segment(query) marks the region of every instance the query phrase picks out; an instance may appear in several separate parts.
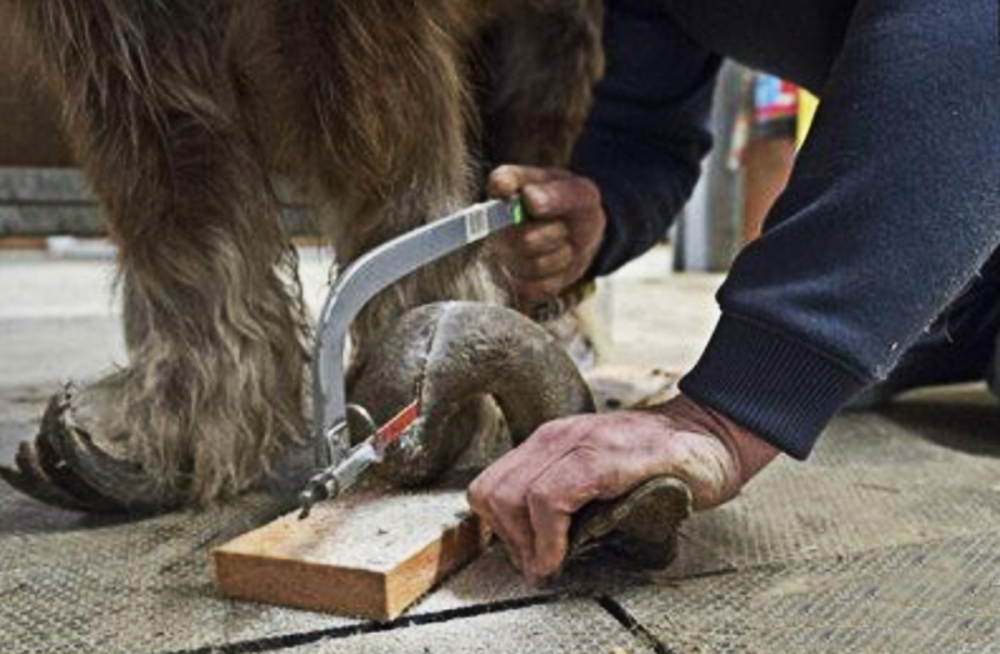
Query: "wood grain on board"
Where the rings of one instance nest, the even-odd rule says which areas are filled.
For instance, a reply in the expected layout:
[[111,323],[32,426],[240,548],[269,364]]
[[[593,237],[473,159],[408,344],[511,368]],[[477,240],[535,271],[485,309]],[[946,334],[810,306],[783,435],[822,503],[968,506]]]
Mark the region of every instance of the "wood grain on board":
[[297,511],[226,543],[213,551],[213,574],[217,590],[230,598],[385,620],[393,619],[451,572],[481,553],[488,536],[478,520],[468,509],[463,490],[434,490],[394,495],[377,491],[358,492],[340,501],[320,503],[306,520],[299,520]]

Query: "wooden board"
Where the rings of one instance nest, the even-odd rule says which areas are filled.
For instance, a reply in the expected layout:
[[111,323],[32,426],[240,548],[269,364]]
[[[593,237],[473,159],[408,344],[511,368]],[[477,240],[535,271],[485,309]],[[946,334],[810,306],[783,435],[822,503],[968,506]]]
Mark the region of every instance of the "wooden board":
[[442,579],[479,554],[487,542],[487,532],[468,508],[463,490],[438,490],[404,494],[368,491],[316,506],[308,519],[300,521],[294,512],[216,548],[212,553],[214,581],[219,592],[232,598],[384,620],[392,620]]

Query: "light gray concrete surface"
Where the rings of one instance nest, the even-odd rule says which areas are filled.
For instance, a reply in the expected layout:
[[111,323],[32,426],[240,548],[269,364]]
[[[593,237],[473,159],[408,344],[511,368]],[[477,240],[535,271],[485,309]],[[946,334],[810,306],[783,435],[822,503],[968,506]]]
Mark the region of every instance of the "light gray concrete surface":
[[[571,568],[561,582],[540,589],[525,586],[496,547],[428,595],[401,619],[386,626],[301,611],[230,602],[218,597],[210,583],[209,548],[278,514],[287,506],[260,493],[209,511],[186,512],[130,523],[90,518],[46,507],[0,486],[0,652],[207,652],[211,651],[370,652],[532,651],[657,652],[809,652],[996,651],[1000,610],[996,594],[1000,522],[1000,410],[980,384],[912,394],[878,412],[847,414],[834,421],[809,464],[779,460],[727,507],[691,518],[682,529],[679,562],[662,573],[635,573],[603,560]],[[11,461],[18,441],[32,437],[46,397],[66,379],[86,380],[124,359],[109,261],[51,261],[40,255],[0,256],[0,464]],[[694,362],[717,316],[713,298],[720,276],[670,275],[669,251],[659,249],[621,271],[602,300],[615,361],[682,371]],[[307,302],[316,307],[324,296],[329,260],[317,249],[302,252]]]
[[323,639],[315,643],[287,650],[288,654],[508,654],[535,652],[575,654],[652,654],[656,650],[640,633],[628,630],[594,600],[569,599],[560,602],[479,614],[463,618],[413,625],[403,629],[396,629],[341,638]]
[[616,362],[644,367],[658,366],[681,373],[693,366],[710,335],[719,313],[713,296],[724,278],[719,274],[671,273],[671,255],[669,247],[660,247],[627,265],[603,282],[609,291],[611,309],[610,326],[612,350],[611,358]]
[[750,567],[730,574],[689,580],[676,586],[634,590],[619,598],[628,611],[653,634],[666,652],[752,652],[758,654],[928,653],[933,652],[994,654],[1000,647],[1000,569],[996,559],[1000,541],[994,528],[993,532],[881,549],[848,556],[819,558],[777,566]]

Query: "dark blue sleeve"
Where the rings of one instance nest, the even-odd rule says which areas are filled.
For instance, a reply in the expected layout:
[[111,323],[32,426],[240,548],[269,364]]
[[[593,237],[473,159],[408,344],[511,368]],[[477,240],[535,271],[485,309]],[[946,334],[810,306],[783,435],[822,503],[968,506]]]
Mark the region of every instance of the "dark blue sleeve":
[[657,4],[639,0],[619,0],[607,4],[604,37],[607,59],[606,75],[596,90],[595,104],[573,155],[571,169],[594,180],[600,188],[608,222],[602,245],[589,273],[592,277],[609,273],[652,247],[666,232],[692,192],[701,172],[700,162],[713,143],[707,125],[714,83],[721,62],[719,57],[692,41]]

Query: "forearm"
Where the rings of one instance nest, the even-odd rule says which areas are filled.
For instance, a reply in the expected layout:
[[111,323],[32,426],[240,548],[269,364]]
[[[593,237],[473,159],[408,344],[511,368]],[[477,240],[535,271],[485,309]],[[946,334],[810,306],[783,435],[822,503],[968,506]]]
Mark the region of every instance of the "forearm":
[[700,173],[698,162],[703,155],[702,146],[692,143],[684,156],[675,158],[665,146],[654,152],[640,152],[645,146],[629,147],[629,139],[620,139],[614,145],[607,143],[584,143],[579,161],[608,161],[611,165],[597,166],[577,165],[576,170],[594,181],[601,192],[607,223],[600,246],[586,276],[592,278],[610,274],[629,261],[644,253],[664,238],[691,195]]
[[[788,185],[767,219],[763,236],[740,254],[718,296],[723,316],[699,364],[680,384],[688,395],[733,417],[788,453],[805,459],[830,418],[862,388],[886,376],[912,344],[931,327],[952,301],[978,277],[981,267],[1000,245],[1000,157],[997,153],[995,131],[1000,121],[1000,87],[996,83],[995,2],[975,0],[960,14],[941,15],[937,3],[923,0],[895,5],[884,14],[857,13],[826,86],[823,102]],[[933,57],[913,58],[914,51],[936,53]],[[929,88],[947,89],[947,93],[924,93]],[[921,102],[909,105],[904,99],[920,96]]]
[[700,161],[712,145],[707,123],[719,58],[691,41],[658,6],[647,3],[623,2],[609,4],[605,27],[605,44],[608,62],[607,73],[595,93],[595,104],[573,155],[572,170],[595,181],[601,192],[608,221],[601,247],[587,275],[605,275],[645,251],[663,237],[690,196],[701,172]]

